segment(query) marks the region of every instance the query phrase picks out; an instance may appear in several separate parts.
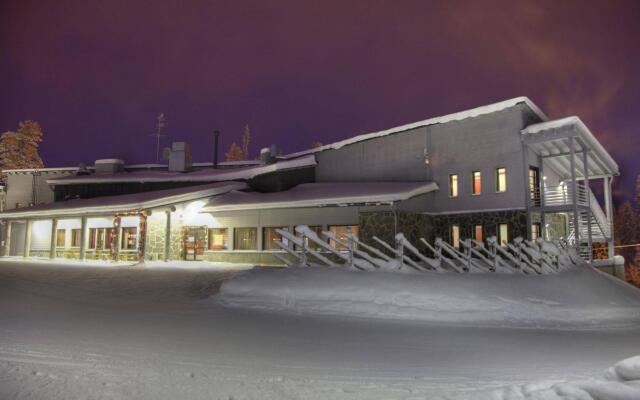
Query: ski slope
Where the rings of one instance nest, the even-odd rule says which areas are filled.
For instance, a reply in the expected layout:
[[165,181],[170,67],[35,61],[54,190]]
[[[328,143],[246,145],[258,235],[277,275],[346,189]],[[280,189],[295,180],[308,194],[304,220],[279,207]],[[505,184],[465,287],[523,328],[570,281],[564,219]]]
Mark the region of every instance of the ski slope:
[[[41,263],[0,260],[0,399],[268,399],[491,399],[637,399],[640,362],[636,358],[610,369],[615,364],[640,352],[640,327],[635,322],[577,326],[560,329],[446,324],[427,320],[394,319],[315,314],[306,311],[280,312],[221,306],[220,284],[253,276],[257,270],[247,271],[242,267],[196,263],[179,263],[168,268],[155,264],[131,266],[73,263]],[[259,270],[265,273],[280,273],[276,270]]]

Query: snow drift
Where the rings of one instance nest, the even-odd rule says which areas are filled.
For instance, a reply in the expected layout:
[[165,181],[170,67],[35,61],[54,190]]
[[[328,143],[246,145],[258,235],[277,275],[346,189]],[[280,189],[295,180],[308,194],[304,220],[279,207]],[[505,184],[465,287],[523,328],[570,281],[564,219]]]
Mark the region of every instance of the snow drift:
[[552,275],[492,274],[462,274],[427,272],[412,274],[373,272],[356,272],[343,268],[313,268],[261,269],[248,271],[223,284],[218,299],[225,306],[274,311],[414,320],[453,324],[524,327],[594,327],[636,324],[640,321],[640,290],[587,266],[580,266]]

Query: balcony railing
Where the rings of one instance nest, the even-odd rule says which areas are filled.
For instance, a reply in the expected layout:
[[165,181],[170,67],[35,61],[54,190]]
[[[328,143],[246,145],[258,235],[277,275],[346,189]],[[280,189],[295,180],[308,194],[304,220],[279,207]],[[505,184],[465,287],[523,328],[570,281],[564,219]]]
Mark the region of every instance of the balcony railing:
[[[533,207],[550,206],[558,206],[573,205],[573,190],[571,186],[567,185],[561,185],[557,186],[546,186],[544,190],[544,196],[541,196],[540,190],[532,191],[531,194],[531,202]],[[580,205],[587,206],[589,193],[588,192],[584,185],[576,185],[576,196],[577,204]]]

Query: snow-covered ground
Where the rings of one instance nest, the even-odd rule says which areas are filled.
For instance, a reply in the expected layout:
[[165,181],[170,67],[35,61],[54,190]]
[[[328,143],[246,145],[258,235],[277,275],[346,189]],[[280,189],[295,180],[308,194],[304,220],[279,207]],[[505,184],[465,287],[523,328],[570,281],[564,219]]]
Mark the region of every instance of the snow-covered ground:
[[[616,362],[640,353],[640,326],[632,318],[622,325],[620,319],[558,329],[450,325],[427,318],[420,321],[316,314],[263,311],[223,307],[217,294],[222,283],[243,269],[224,265],[182,264],[170,269],[157,264],[141,266],[33,263],[0,260],[0,399],[9,399],[345,399],[421,399],[426,398],[485,399],[640,399],[640,359],[631,360],[607,372]],[[600,312],[607,313],[638,301],[628,287],[620,286],[627,303],[611,298],[607,307],[599,302]],[[552,308],[563,301],[556,298],[545,304],[550,291],[539,291],[533,302]],[[583,279],[603,282],[606,288],[613,284],[606,278],[595,275]],[[593,291],[593,287],[581,288],[581,277],[570,292]],[[615,288],[594,295],[605,300]],[[277,276],[281,270],[265,270],[258,273]],[[588,299],[588,294],[575,297],[575,302]],[[244,271],[240,281],[247,279]]]

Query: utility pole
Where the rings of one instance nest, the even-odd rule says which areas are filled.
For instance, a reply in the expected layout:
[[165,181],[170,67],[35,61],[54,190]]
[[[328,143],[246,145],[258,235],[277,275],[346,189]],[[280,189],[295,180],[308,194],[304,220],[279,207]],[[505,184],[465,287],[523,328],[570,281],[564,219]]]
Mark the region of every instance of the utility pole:
[[157,118],[157,128],[156,133],[149,135],[156,138],[156,163],[159,163],[159,161],[160,141],[161,137],[168,136],[166,135],[161,134],[162,130],[165,126],[165,118],[164,113],[160,113]]
[[213,149],[213,168],[217,168],[218,164],[218,147],[219,143],[220,131],[218,130],[214,130],[213,133],[214,144]]

